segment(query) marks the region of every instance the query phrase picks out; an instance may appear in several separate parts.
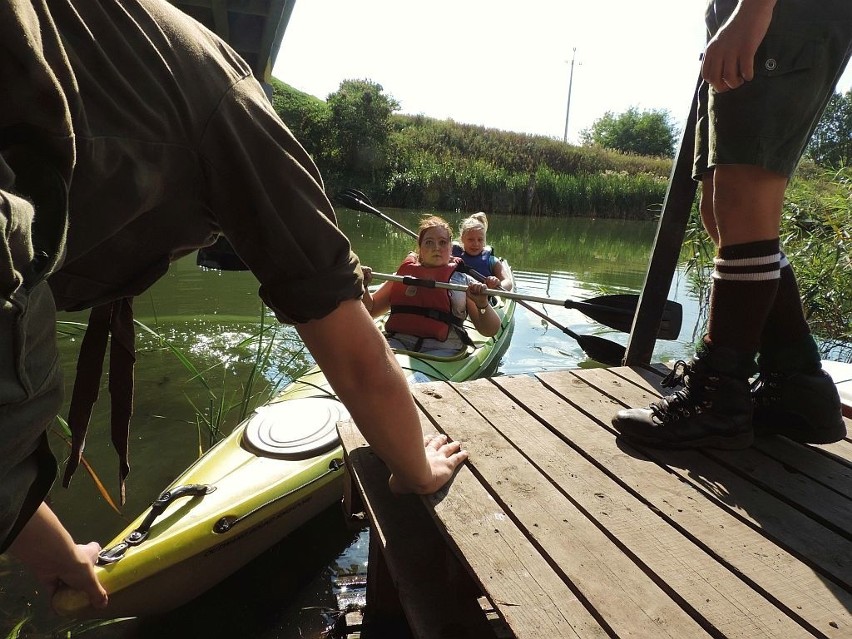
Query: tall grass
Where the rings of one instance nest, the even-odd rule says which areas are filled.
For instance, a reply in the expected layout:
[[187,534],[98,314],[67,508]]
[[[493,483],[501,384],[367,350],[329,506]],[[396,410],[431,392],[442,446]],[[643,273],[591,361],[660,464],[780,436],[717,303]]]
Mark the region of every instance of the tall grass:
[[665,195],[667,179],[651,173],[629,173],[625,171],[606,170],[600,173],[561,173],[543,164],[528,172],[514,172],[509,169],[492,165],[481,159],[465,160],[454,158],[443,161],[422,151],[401,169],[389,175],[384,193],[379,193],[377,198],[393,207],[453,211],[485,210],[489,212],[552,217],[601,217],[627,219],[652,219]]
[[395,114],[390,117],[390,134],[387,147],[382,150],[387,162],[372,172],[367,184],[360,166],[341,167],[333,160],[338,154],[327,103],[273,79],[273,103],[276,110],[313,157],[325,179],[327,190],[331,193],[354,185],[372,194],[380,206],[448,211],[477,211],[535,216],[593,216],[629,219],[654,219],[656,206],[662,202],[671,165],[671,158],[636,156],[594,146],[573,146],[553,138],[511,132],[426,117]]

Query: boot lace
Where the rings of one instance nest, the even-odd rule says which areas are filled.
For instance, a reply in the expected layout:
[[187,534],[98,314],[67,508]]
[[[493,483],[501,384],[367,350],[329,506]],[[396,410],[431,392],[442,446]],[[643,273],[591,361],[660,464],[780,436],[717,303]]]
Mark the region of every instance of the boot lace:
[[662,386],[668,388],[683,386],[684,388],[653,403],[649,407],[653,414],[660,422],[665,423],[699,414],[713,406],[712,393],[717,389],[718,377],[710,374],[705,366],[698,362],[687,362],[683,360],[678,360],[670,372],[661,382]]
[[767,406],[780,401],[781,385],[784,380],[784,374],[775,372],[761,372],[751,385],[751,393],[753,401],[756,405]]

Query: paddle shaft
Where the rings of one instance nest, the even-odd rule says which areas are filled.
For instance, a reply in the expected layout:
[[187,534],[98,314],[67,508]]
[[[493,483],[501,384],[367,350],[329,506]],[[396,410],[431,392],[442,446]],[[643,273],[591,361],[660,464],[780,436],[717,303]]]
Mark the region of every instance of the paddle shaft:
[[[523,302],[534,302],[559,305],[568,308],[581,308],[588,305],[581,301],[565,300],[557,301],[550,298],[531,296],[505,291],[501,289],[487,289],[487,294],[518,300],[524,307],[529,308]],[[361,206],[369,212],[379,217],[414,238],[418,238],[418,234],[387,216],[377,209],[365,202],[360,198],[356,198]],[[631,310],[611,307],[604,307],[609,312],[613,312],[620,315],[632,315]],[[383,278],[377,277],[381,274],[374,273],[375,278],[393,281],[403,281],[401,280],[392,280],[392,276],[386,274]],[[472,275],[477,279],[485,280],[475,276],[482,274],[471,270]],[[460,287],[451,290],[466,290],[465,286],[455,285]],[[445,288],[441,283],[437,283],[439,288]],[[420,286],[429,286],[427,283]]]
[[[628,295],[608,295],[583,301],[564,300],[557,303],[567,308],[576,309],[595,321],[621,332],[630,332],[632,328],[633,318],[639,299],[638,295]],[[366,195],[354,189],[347,189],[337,196],[339,200],[348,207],[375,215],[411,236],[416,238],[417,234],[384,214],[370,204]],[[658,339],[676,339],[679,335],[682,319],[682,307],[676,302],[666,301],[663,316],[658,332]],[[475,271],[469,271],[471,275],[483,282],[485,278]],[[522,300],[518,300],[519,304],[528,310],[533,308]]]
[[[353,194],[351,194],[358,202],[361,209],[373,214],[414,238],[418,238],[418,234],[394,220],[366,202],[361,197],[357,197]],[[493,289],[489,290],[489,294],[494,295],[499,295],[517,300],[524,307],[534,312],[538,312],[523,302],[528,298],[518,297],[518,294],[512,294],[501,289],[495,293]],[[484,276],[471,268],[468,272],[476,279],[480,281],[484,281]],[[464,287],[454,290],[465,290]],[[374,276],[379,275],[374,272]]]
[[533,306],[524,305],[529,311],[551,324],[563,333],[576,341],[583,351],[593,359],[602,363],[616,366],[621,365],[626,351],[624,347],[614,342],[595,336],[581,335],[566,327]]
[[[524,301],[517,300],[519,304],[531,312],[553,325],[565,334],[576,340],[581,349],[593,359],[609,365],[620,365],[625,355],[625,348],[617,343],[595,336],[587,336],[579,334],[560,324],[550,317]],[[418,237],[414,232],[379,211],[366,201],[366,195],[351,188],[347,194],[347,199],[354,202],[358,209],[375,215],[413,237]],[[467,267],[464,272],[470,273],[474,278],[481,282],[485,281],[485,276],[478,272]],[[574,302],[575,307],[580,304],[594,308],[592,304]],[[500,294],[506,296],[506,292],[501,288]]]
[[[375,279],[386,281],[400,282],[407,285],[411,285],[429,288],[441,288],[449,290],[464,291],[468,290],[466,285],[447,283],[427,279],[423,279],[410,276],[403,276],[373,272],[372,275]],[[576,303],[571,300],[557,300],[552,298],[535,296],[497,289],[486,288],[484,294],[491,296],[497,296],[520,301],[533,302],[562,306],[567,308]]]
[[[575,339],[582,349],[593,359],[609,365],[620,365],[625,352],[625,348],[614,342],[595,336],[580,335],[558,323],[536,309],[527,307],[535,314],[551,323],[567,335]],[[466,291],[468,286],[457,284],[447,283],[413,277],[387,274],[373,272],[372,274],[375,279],[428,288],[437,288],[460,291]],[[562,302],[548,298],[540,298],[494,289],[486,289],[484,294],[513,299],[529,299],[543,303],[562,304]]]

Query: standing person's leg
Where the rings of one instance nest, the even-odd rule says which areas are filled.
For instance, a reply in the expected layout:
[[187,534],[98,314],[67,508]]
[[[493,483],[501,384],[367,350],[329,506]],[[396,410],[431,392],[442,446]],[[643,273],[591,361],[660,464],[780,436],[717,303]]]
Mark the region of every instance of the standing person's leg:
[[[780,255],[778,289],[765,321],[758,349],[759,378],[752,388],[754,409],[753,422],[756,433],[781,434],[800,442],[817,443],[829,443],[842,439],[846,433],[836,389],[832,380],[822,369],[819,350],[804,315],[799,289],[792,266],[782,251]],[[713,210],[714,189],[713,172],[703,175],[700,208],[703,223],[715,246],[720,247],[720,239]]]
[[744,353],[757,353],[766,318],[775,300],[780,274],[779,232],[781,211],[787,181],[786,177],[757,166],[743,165],[718,165],[712,173],[712,207],[719,247],[714,263],[707,342],[716,346],[729,348]]
[[[646,409],[622,410],[612,421],[626,439],[662,446],[714,446],[731,448],[747,446],[752,436],[752,404],[748,397],[748,378],[756,369],[752,356],[760,349],[761,382],[755,395],[757,422],[769,421],[782,434],[814,430],[809,422],[832,423],[825,441],[845,434],[835,391],[823,374],[807,370],[820,360],[803,317],[794,278],[778,244],[780,215],[787,179],[792,173],[852,51],[852,4],[844,0],[827,0],[817,6],[802,2],[777,4],[769,28],[754,57],[754,77],[734,90],[719,92],[703,84],[699,97],[694,176],[703,180],[702,220],[718,248],[713,276],[708,333],[691,362],[679,362],[665,385],[686,387]],[[738,3],[711,3],[706,15],[710,38],[726,25]],[[779,416],[792,417],[793,428],[783,428]],[[801,362],[805,369],[789,374],[791,364]],[[795,437],[803,441],[818,441],[812,433]],[[783,375],[769,367],[786,367]],[[805,418],[800,407],[808,406]]]
[[786,177],[758,167],[746,165],[720,165],[702,175],[703,195],[702,209],[708,231],[719,244],[713,275],[708,331],[692,362],[679,364],[666,383],[673,385],[683,384],[685,388],[646,409],[621,410],[613,420],[614,426],[629,440],[657,446],[740,448],[750,446],[752,439],[752,407],[749,379],[756,369],[754,362],[765,320],[774,302],[779,280],[779,254],[778,231]]

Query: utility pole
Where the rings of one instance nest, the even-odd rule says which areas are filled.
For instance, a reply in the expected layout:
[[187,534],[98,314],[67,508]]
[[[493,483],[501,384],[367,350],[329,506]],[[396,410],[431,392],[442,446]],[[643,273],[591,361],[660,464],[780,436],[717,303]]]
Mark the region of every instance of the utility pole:
[[571,68],[570,70],[568,94],[566,111],[565,126],[563,142],[567,144],[568,130],[568,125],[570,110],[571,97],[573,80],[573,76],[576,53],[576,47],[573,48],[572,58],[570,62]]

